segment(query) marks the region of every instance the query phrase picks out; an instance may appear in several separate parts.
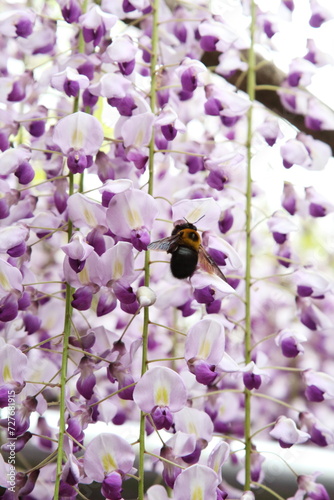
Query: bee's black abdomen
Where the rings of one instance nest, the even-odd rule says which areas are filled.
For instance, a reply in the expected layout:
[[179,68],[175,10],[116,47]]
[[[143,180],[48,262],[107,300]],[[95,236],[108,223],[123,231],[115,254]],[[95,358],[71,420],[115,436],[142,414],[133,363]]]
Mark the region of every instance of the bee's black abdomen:
[[172,253],[170,265],[171,265],[171,271],[174,277],[180,279],[184,279],[191,276],[194,272],[196,268],[198,260],[198,253],[194,250],[188,247],[180,245],[176,251]]

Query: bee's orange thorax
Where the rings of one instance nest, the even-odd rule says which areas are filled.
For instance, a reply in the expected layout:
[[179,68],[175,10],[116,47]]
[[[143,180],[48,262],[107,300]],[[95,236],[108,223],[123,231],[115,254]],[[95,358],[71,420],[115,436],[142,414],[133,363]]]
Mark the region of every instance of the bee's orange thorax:
[[201,239],[199,234],[196,230],[186,228],[180,231],[180,244],[181,244],[190,248],[198,252],[201,243]]

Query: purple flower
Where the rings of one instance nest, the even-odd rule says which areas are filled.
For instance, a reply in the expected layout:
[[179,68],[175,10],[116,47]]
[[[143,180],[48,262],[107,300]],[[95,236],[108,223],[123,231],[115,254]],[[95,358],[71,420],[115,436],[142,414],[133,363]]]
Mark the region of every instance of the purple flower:
[[188,333],[185,348],[185,359],[187,362],[189,370],[195,375],[198,382],[208,385],[212,384],[216,378],[219,372],[218,366],[224,355],[225,351],[225,338],[224,331],[221,324],[214,320],[204,319],[193,326]]
[[285,357],[290,358],[294,358],[300,354],[304,354],[304,348],[300,342],[306,342],[307,338],[301,333],[292,331],[288,329],[281,331],[276,337],[275,341],[277,345],[281,347],[282,353]]
[[310,440],[317,445],[323,447],[327,446],[334,443],[334,434],[331,429],[325,426],[311,413],[306,411],[299,414],[299,420],[302,428],[304,428],[311,436]]
[[149,236],[148,232],[152,227],[155,218],[157,213],[157,205],[154,199],[149,195],[140,190],[130,189],[113,196],[109,203],[107,211],[107,220],[109,228],[113,233],[129,240],[138,251],[146,250],[149,242]]
[[55,88],[60,91],[64,91],[68,97],[77,97],[80,90],[85,89],[89,86],[89,81],[87,76],[79,74],[78,71],[70,67],[69,67],[60,73],[54,74],[51,79],[51,85]]
[[91,5],[89,11],[79,17],[79,22],[83,29],[83,33],[84,39],[86,43],[93,41],[93,45],[98,46],[102,38],[105,34],[107,30],[113,27],[117,21],[117,16],[103,11],[98,5]]
[[114,38],[112,42],[109,46],[106,51],[107,60],[111,62],[117,62],[120,70],[122,74],[127,76],[133,72],[135,65],[135,60],[137,49],[131,38],[125,35],[125,36]]
[[109,433],[103,433],[92,439],[86,448],[84,455],[84,469],[86,474],[89,479],[102,483],[109,474],[116,472],[123,475],[132,471],[132,469],[135,457],[135,453],[131,445],[121,437],[115,434]]
[[268,222],[268,226],[272,234],[275,241],[279,244],[283,244],[286,240],[289,233],[297,230],[295,223],[288,217],[283,213],[278,211],[272,216]]
[[295,422],[290,418],[284,416],[280,416],[277,420],[273,429],[269,434],[276,439],[278,439],[280,446],[284,448],[288,448],[295,444],[304,443],[310,438],[309,434],[303,431],[297,429]]
[[283,137],[283,133],[281,131],[278,120],[273,118],[266,118],[262,124],[257,128],[257,130],[262,136],[266,142],[269,146],[273,146],[276,142],[278,138],[279,139]]
[[313,500],[330,500],[328,493],[323,485],[315,482],[316,478],[322,473],[316,472],[311,475],[302,475],[298,476],[297,480],[298,484],[298,489],[296,495],[300,494],[299,495],[299,499],[307,493],[307,497]]
[[309,369],[304,371],[303,376],[305,382],[307,387],[305,392],[306,398],[310,401],[316,402],[320,402],[326,399],[334,399],[334,377],[326,373]]
[[218,486],[218,476],[212,469],[204,465],[200,465],[196,464],[191,466],[183,471],[176,479],[174,486],[174,500],[191,500],[198,496],[201,498],[212,499],[216,498],[216,490]]
[[19,393],[24,386],[24,376],[26,372],[27,364],[27,357],[22,352],[12,345],[8,344],[2,344],[0,351],[0,361],[2,369],[0,376],[0,396],[1,407],[6,407],[9,403],[8,398],[10,393],[14,403],[15,405],[15,394]]
[[185,133],[185,127],[182,122],[178,118],[176,113],[167,103],[163,108],[160,114],[155,121],[155,125],[161,127],[161,131],[163,135],[167,141],[172,141],[176,137],[178,132]]
[[78,369],[80,370],[80,376],[77,382],[76,386],[78,390],[79,394],[80,394],[88,400],[92,398],[94,392],[94,388],[96,383],[96,378],[93,372],[95,367],[94,362],[88,357],[84,356],[80,361]]
[[65,21],[69,23],[77,23],[81,14],[82,14],[81,7],[78,1],[76,0],[63,0],[59,1],[61,7],[61,11]]
[[97,153],[102,143],[104,134],[100,122],[94,117],[82,112],[76,112],[60,120],[55,127],[53,137],[54,143],[59,146],[64,155],[68,156],[69,169],[73,168],[73,173],[82,172],[85,168],[89,166],[89,158]]
[[180,78],[183,91],[191,93],[195,91],[198,86],[203,84],[199,78],[200,74],[206,71],[206,67],[199,61],[194,59],[185,58],[180,66],[176,70],[176,74]]
[[172,413],[178,412],[185,406],[187,394],[185,386],[181,378],[177,373],[166,367],[154,367],[146,372],[137,383],[133,395],[134,400],[141,410],[151,414],[154,422],[158,429],[164,428],[169,429],[172,422]]
[[5,36],[13,38],[18,37],[26,38],[32,33],[34,25],[36,18],[36,13],[29,9],[22,10],[18,9],[3,11],[0,16],[0,33]]

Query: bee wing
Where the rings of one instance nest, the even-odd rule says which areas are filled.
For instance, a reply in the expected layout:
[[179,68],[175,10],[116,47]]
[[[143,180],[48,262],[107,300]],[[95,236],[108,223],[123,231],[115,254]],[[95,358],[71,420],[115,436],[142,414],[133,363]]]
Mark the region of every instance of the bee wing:
[[212,274],[215,274],[225,281],[226,281],[226,279],[224,275],[218,266],[215,262],[210,256],[207,252],[202,245],[200,245],[199,250],[199,258],[198,262],[200,267],[205,271]]
[[148,250],[158,250],[165,251],[169,253],[170,253],[174,252],[177,248],[179,244],[179,234],[175,234],[177,235],[170,236],[153,242],[148,245]]

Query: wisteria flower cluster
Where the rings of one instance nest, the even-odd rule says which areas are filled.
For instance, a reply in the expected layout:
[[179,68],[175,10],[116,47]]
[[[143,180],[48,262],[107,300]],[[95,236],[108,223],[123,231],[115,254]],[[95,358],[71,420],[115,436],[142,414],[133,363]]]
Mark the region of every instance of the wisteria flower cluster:
[[[276,444],[275,452],[298,445],[334,449],[334,369],[334,316],[332,258],[318,238],[333,222],[334,205],[315,186],[303,184],[303,173],[318,175],[332,157],[331,147],[311,134],[334,129],[334,114],[307,89],[318,69],[333,62],[310,37],[305,43],[305,55],[292,60],[282,85],[264,89],[277,94],[287,111],[304,117],[305,130],[297,131],[257,101],[257,48],[275,53],[275,41],[283,25],[293,23],[298,1],[282,0],[273,8],[255,0],[192,1],[146,0],[59,0],[22,2],[3,5],[0,14],[0,377],[1,422],[0,498],[35,500],[90,498],[122,499],[127,481],[137,484],[131,498],[154,500],[210,500],[282,497],[268,481],[266,443]],[[281,459],[287,473],[296,483],[290,500],[330,500],[316,463],[311,474],[296,471]],[[319,30],[333,21],[334,13],[316,0],[307,3],[309,29]],[[184,278],[179,280],[170,272],[170,253]],[[290,172],[299,172],[300,185],[291,182]],[[147,472],[155,473],[155,484],[148,487]],[[235,482],[227,481],[226,470],[233,471]],[[218,58],[214,67],[207,63],[211,56]],[[246,78],[247,92],[238,90]],[[236,85],[228,80],[237,75]]]

